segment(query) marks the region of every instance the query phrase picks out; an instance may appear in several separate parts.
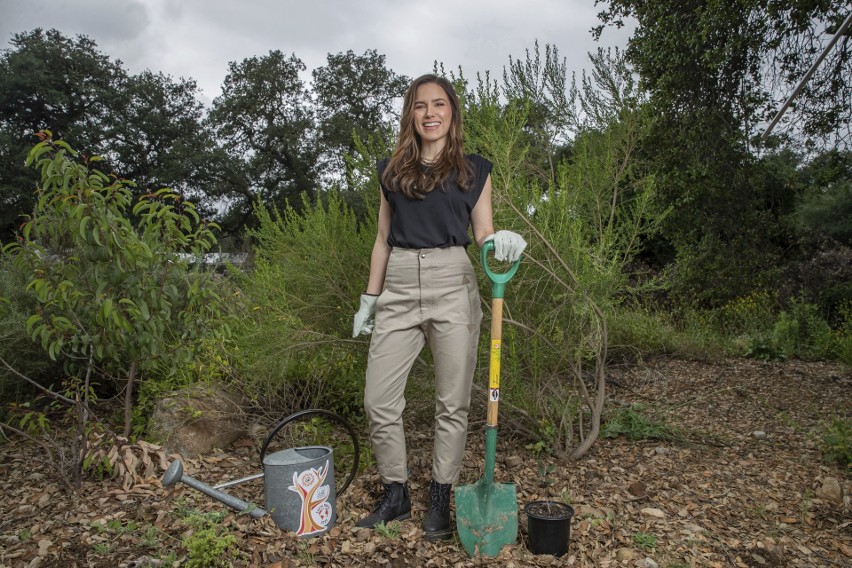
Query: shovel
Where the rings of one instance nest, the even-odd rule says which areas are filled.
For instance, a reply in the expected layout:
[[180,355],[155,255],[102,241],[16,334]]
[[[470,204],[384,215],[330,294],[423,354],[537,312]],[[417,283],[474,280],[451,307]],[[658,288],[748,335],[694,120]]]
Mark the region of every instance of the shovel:
[[484,271],[492,283],[492,313],[489,376],[489,393],[487,412],[484,477],[472,485],[459,486],[454,489],[458,534],[463,547],[470,556],[494,557],[498,555],[503,546],[516,542],[518,528],[518,509],[515,485],[511,483],[497,483],[493,482],[497,434],[497,420],[499,400],[503,296],[506,284],[518,270],[520,258],[504,273],[493,273],[488,266],[488,253],[494,249],[494,243],[489,241],[482,246],[481,257]]

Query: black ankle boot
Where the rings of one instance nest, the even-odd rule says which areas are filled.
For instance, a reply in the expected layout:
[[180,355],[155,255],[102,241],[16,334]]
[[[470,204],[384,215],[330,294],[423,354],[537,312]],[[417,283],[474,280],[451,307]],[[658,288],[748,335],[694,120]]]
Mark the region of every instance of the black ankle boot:
[[395,520],[402,520],[410,518],[411,508],[410,498],[407,485],[402,483],[393,483],[387,484],[382,481],[383,489],[383,494],[379,502],[371,514],[363,519],[356,523],[356,527],[367,528],[373,528],[380,523],[388,523]]
[[433,480],[430,484],[429,493],[429,506],[423,523],[424,535],[424,539],[429,541],[440,540],[444,540],[452,538],[453,532],[450,519],[450,496],[451,484],[439,484]]

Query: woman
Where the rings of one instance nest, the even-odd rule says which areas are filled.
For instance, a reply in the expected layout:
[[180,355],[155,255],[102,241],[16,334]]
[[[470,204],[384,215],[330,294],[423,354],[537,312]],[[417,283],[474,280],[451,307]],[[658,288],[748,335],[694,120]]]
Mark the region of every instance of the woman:
[[515,261],[527,245],[520,236],[509,231],[493,232],[490,162],[480,156],[463,154],[462,125],[458,99],[450,82],[434,75],[424,75],[412,82],[405,94],[398,142],[391,158],[378,162],[381,191],[377,237],[372,251],[368,284],[353,323],[353,336],[372,333],[367,369],[365,399],[371,439],[384,490],[374,512],[357,523],[360,528],[410,518],[411,507],[407,483],[406,449],[402,420],[405,384],[414,361],[427,341],[433,356],[436,394],[435,438],[428,510],[423,525],[426,540],[451,539],[450,490],[458,478],[466,441],[468,409],[482,314],[475,273],[466,252],[469,225],[478,246],[493,238],[497,260]]

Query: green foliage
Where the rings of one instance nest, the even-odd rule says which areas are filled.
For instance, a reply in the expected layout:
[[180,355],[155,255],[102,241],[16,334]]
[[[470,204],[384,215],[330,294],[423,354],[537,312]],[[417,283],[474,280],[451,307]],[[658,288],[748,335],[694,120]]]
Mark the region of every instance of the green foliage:
[[216,155],[209,131],[202,126],[202,104],[197,100],[198,90],[195,82],[146,71],[136,76],[128,75],[119,62],[98,51],[95,42],[84,36],[70,38],[55,30],[36,29],[31,32],[14,34],[10,49],[0,52],[0,241],[8,242],[20,223],[20,216],[31,213],[37,196],[30,190],[38,179],[23,164],[33,142],[32,133],[48,128],[84,154],[108,156],[106,171],[114,170],[138,183],[132,190],[136,196],[167,186],[183,194],[208,186],[214,176],[219,177],[224,157]]
[[241,295],[233,305],[232,318],[235,337],[233,360],[240,375],[239,386],[251,400],[285,411],[317,406],[347,414],[361,407],[367,342],[350,342],[352,313],[363,287],[376,228],[374,220],[359,224],[351,211],[336,194],[329,194],[325,200],[312,205],[306,199],[300,212],[292,208],[270,215],[260,206],[257,211],[261,226],[251,234],[256,244],[255,268],[250,274],[236,275]]
[[[277,49],[264,56],[247,58],[240,62],[231,62],[222,89],[222,94],[214,100],[207,121],[225,150],[224,182],[209,189],[207,193],[229,200],[229,210],[223,222],[228,230],[235,231],[245,227],[257,227],[252,208],[258,201],[268,208],[276,207],[283,210],[289,204],[297,208],[302,203],[298,198],[303,194],[315,196],[317,148],[312,142],[313,115],[308,92],[299,74],[306,70],[304,63],[294,54],[287,56]],[[241,157],[234,160],[226,156]]]
[[852,366],[852,301],[848,301],[839,307],[840,324],[832,331],[833,343],[833,354],[839,360],[847,365]]
[[838,416],[833,418],[829,423],[824,426],[823,439],[823,454],[826,461],[838,464],[840,467],[848,469],[852,463],[852,419]]
[[377,534],[383,537],[391,540],[395,540],[399,539],[401,527],[401,523],[397,521],[392,521],[388,523],[381,522],[373,528]]
[[772,329],[772,343],[777,346],[778,350],[788,356],[797,356],[803,358],[825,358],[831,354],[833,337],[831,329],[827,322],[823,319],[817,306],[803,301],[794,299],[787,310],[781,311]]
[[[567,83],[553,51],[547,50],[545,64],[532,57],[524,64],[513,67],[513,85],[525,87],[527,95],[502,106],[498,86],[480,78],[477,87],[464,95],[467,144],[493,160],[495,227],[515,230],[529,238],[523,266],[506,292],[507,318],[519,325],[504,325],[502,390],[511,404],[525,410],[525,424],[537,439],[544,439],[542,427],[549,424],[554,450],[563,454],[582,446],[601,410],[584,382],[588,375],[597,377],[605,364],[608,345],[607,322],[631,292],[628,267],[640,249],[641,240],[655,234],[667,212],[656,207],[656,180],[636,169],[632,158],[637,144],[646,134],[650,118],[642,109],[627,67],[618,55],[600,53],[593,59],[594,75],[567,93],[556,92]],[[530,168],[532,141],[526,121],[543,107],[565,115],[558,119],[576,125],[580,130],[573,143],[570,158],[554,162],[550,176]],[[548,104],[537,108],[530,99],[535,95]],[[481,289],[488,289],[488,281],[481,280]]]
[[824,234],[848,246],[852,246],[852,179],[848,179],[840,183],[833,184],[824,188],[814,189],[803,196],[796,210],[799,222],[805,231],[810,231]]
[[722,355],[722,341],[717,331],[713,329],[694,312],[685,313],[679,320],[666,312],[637,305],[621,307],[613,313],[608,322],[610,342],[609,354],[612,360],[636,361],[648,357],[661,355],[690,358],[695,357],[716,357]]
[[357,153],[358,141],[384,135],[392,129],[398,121],[398,113],[394,103],[402,97],[410,79],[403,75],[398,75],[385,67],[385,56],[371,49],[358,56],[351,50],[344,53],[328,54],[327,64],[312,71],[312,90],[317,106],[316,127],[321,154],[320,160],[323,176],[332,186],[335,178],[344,177],[343,189],[353,190],[355,181],[347,177],[346,156]]
[[187,523],[194,527],[193,531],[183,538],[182,544],[187,551],[188,555],[185,566],[195,568],[213,568],[230,566],[234,555],[238,552],[235,536],[221,525],[221,520],[215,516],[194,514],[186,518]]
[[[556,471],[556,466],[551,463],[547,463],[547,458],[551,456],[554,440],[541,440],[525,445],[526,449],[532,453],[538,463],[537,470],[539,487],[547,489],[554,485],[556,480],[553,475]],[[552,434],[553,427],[545,427],[543,430],[548,431]]]
[[844,360],[849,338],[849,330],[846,321],[846,312],[842,307],[838,311],[839,325],[833,329],[823,317],[819,307],[800,298],[792,298],[784,309],[778,309],[776,295],[764,291],[760,291],[727,303],[721,310],[708,312],[707,325],[715,329],[720,342],[729,344],[734,352],[751,358],[767,360],[781,359],[793,357],[806,359],[833,358]]
[[[62,372],[61,364],[44,357],[42,347],[31,341],[26,331],[26,319],[35,312],[37,303],[35,298],[27,290],[28,283],[23,274],[13,268],[11,259],[6,255],[0,255],[0,357],[19,373],[48,384],[54,381]],[[31,386],[21,381],[19,377],[0,363],[0,401],[21,403],[30,399],[33,394]],[[6,414],[6,408],[0,405],[0,419]]]
[[681,430],[662,421],[649,417],[645,406],[639,403],[620,407],[611,414],[606,422],[602,427],[601,436],[605,438],[614,438],[622,435],[632,440],[644,440],[648,439],[663,440],[682,440],[684,436]]
[[[730,3],[682,2],[674,8],[667,3],[611,0],[601,14],[605,26],[630,16],[639,18],[640,24],[629,43],[627,54],[641,77],[655,121],[650,133],[636,154],[644,168],[657,177],[660,203],[673,209],[661,231],[658,246],[647,251],[653,263],[665,265],[673,300],[680,306],[713,308],[754,291],[776,285],[797,237],[791,213],[802,185],[797,169],[802,158],[790,150],[770,151],[758,159],[752,153],[751,134],[766,116],[769,97],[763,72],[783,67],[791,73],[803,72],[800,47],[816,48],[818,33],[811,33],[844,12],[839,1],[801,4],[787,12],[763,0],[746,2],[747,7]],[[844,98],[843,81],[822,84],[826,97],[819,104]],[[841,55],[846,61],[829,73],[836,73],[851,62],[849,56]],[[794,41],[789,39],[791,21],[797,21]],[[775,77],[789,81],[790,75],[778,73]],[[653,256],[659,250],[670,251],[667,255]],[[839,119],[834,126],[848,130]],[[840,113],[849,113],[846,104]]]
[[[27,282],[27,288],[38,306],[26,321],[26,332],[42,347],[51,360],[62,361],[69,376],[84,378],[87,385],[94,379],[115,380],[125,389],[125,434],[129,434],[134,382],[148,377],[167,376],[194,356],[196,341],[222,333],[209,325],[218,311],[219,300],[209,274],[189,268],[187,257],[203,253],[214,244],[213,225],[202,222],[192,205],[166,189],[144,196],[131,208],[130,182],[109,176],[92,167],[100,159],[80,157],[65,142],[52,140],[47,132],[31,152],[27,163],[40,171],[42,179],[35,211],[22,229],[20,240],[4,247],[4,253]],[[138,219],[138,226],[132,225],[131,215]]]
[[651,552],[656,548],[657,542],[657,536],[650,533],[638,532],[633,534],[631,539],[634,545],[644,551]]

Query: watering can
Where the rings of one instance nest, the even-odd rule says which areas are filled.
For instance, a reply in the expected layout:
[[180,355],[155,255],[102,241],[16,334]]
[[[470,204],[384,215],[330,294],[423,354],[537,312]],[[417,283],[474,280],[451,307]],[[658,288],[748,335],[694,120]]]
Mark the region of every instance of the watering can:
[[[357,472],[360,448],[357,437],[352,427],[341,417],[331,412],[319,409],[308,409],[296,413],[279,422],[266,438],[261,449],[260,459],[263,471],[243,478],[211,486],[185,474],[180,459],[172,462],[162,477],[162,486],[170,486],[182,482],[236,510],[257,518],[269,515],[279,528],[293,532],[302,537],[318,536],[333,528],[336,518],[336,498],[346,490]],[[315,417],[321,416],[342,424],[353,441],[354,456],[351,471],[339,490],[335,490],[333,449],[326,446],[307,446],[291,448],[267,454],[267,450],[275,435],[288,424],[304,416]],[[264,480],[264,509],[226,493],[223,489],[259,478]]]

